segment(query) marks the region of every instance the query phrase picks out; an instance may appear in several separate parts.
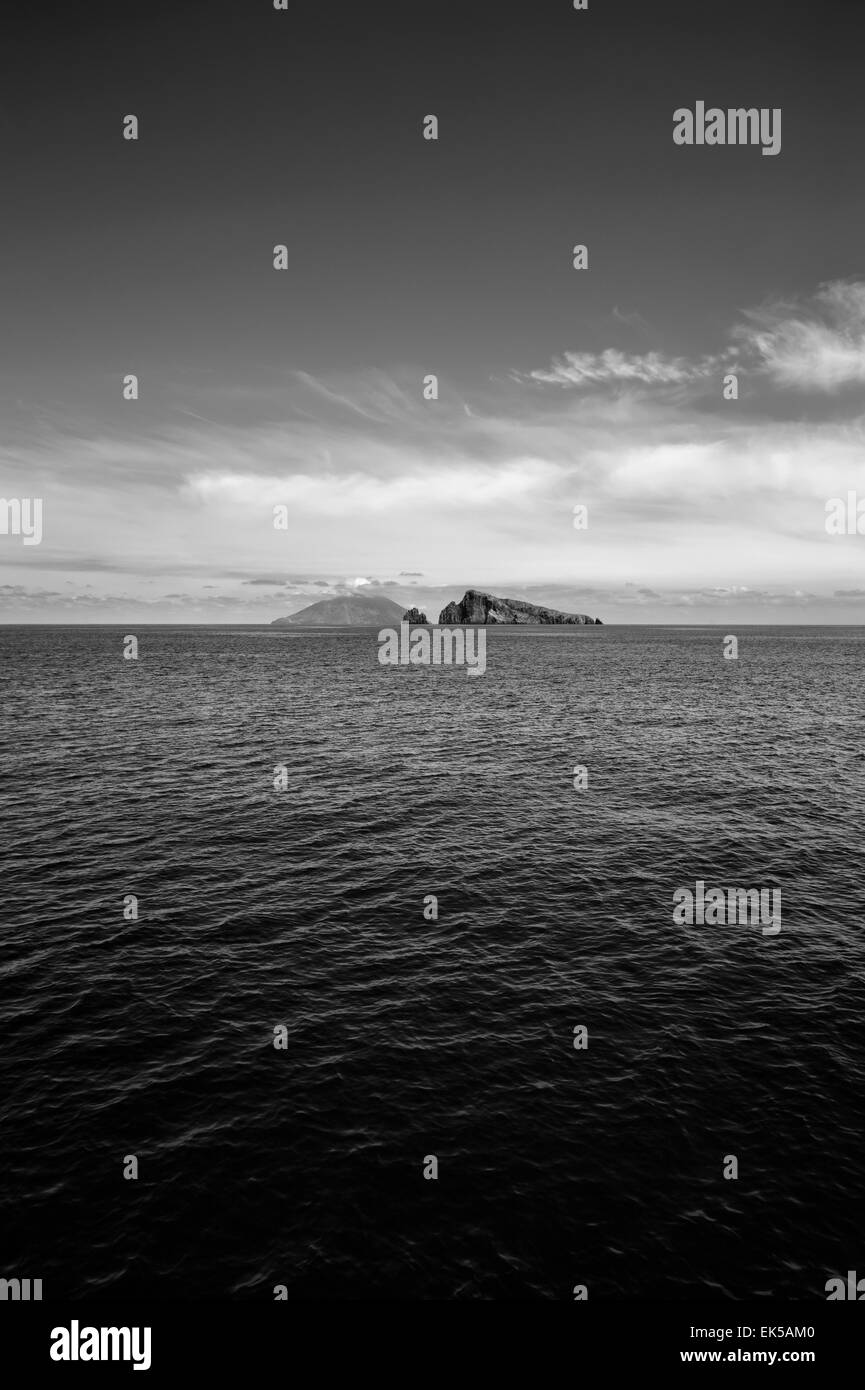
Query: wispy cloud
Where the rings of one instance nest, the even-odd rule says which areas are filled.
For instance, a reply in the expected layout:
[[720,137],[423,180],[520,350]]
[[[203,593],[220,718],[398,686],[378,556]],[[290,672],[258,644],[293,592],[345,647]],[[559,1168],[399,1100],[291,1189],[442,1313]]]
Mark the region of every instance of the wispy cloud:
[[617,306],[613,306],[612,313],[613,318],[629,327],[637,329],[646,334],[651,334],[651,327],[644,317],[635,311],[626,311],[622,310]]
[[[776,299],[744,311],[716,352],[695,359],[656,352],[629,354],[610,347],[600,352],[566,352],[547,367],[528,372],[528,378],[546,384],[575,387],[633,384],[649,387],[667,387],[701,383],[734,364],[750,377],[757,376],[784,390],[835,394],[844,386],[865,384],[865,281],[830,281],[802,299]],[[613,316],[625,323],[633,319],[614,308]]]
[[834,393],[848,385],[865,383],[865,283],[834,281],[822,285],[811,298],[801,302],[775,301],[746,313],[745,322],[734,329],[734,337],[744,353],[752,355],[771,379],[781,387],[801,390]]
[[656,352],[632,356],[611,348],[598,353],[585,353],[567,352],[547,369],[536,369],[529,374],[534,381],[566,386],[594,385],[608,383],[636,383],[646,385],[676,385],[704,379],[716,366],[716,359],[710,358],[694,364],[681,357],[670,358]]

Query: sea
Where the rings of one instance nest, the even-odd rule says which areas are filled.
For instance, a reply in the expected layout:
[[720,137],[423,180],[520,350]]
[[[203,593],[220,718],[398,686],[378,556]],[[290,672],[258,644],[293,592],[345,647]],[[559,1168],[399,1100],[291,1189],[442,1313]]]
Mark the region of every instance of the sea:
[[[724,658],[726,627],[491,628],[485,675],[468,679],[465,668],[381,666],[375,629],[60,626],[0,627],[3,890],[0,912],[0,1275],[43,1279],[44,1297],[181,1299],[421,1299],[596,1300],[824,1299],[827,1279],[865,1266],[862,1222],[865,959],[862,833],[865,822],[865,628],[737,627],[738,659]],[[674,922],[674,893],[697,885],[781,890],[782,929]],[[138,659],[123,659],[128,634],[138,634]]]

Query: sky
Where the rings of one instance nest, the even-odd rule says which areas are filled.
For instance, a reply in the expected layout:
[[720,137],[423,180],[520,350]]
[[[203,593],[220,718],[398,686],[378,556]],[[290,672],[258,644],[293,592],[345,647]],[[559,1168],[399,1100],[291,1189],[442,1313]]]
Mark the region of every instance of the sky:
[[[175,0],[169,8],[94,4],[20,7],[0,53],[4,222],[0,278],[0,497],[43,499],[41,544],[0,533],[0,622],[268,622],[323,597],[363,590],[436,611],[470,586],[620,622],[862,622],[865,618],[865,535],[826,533],[826,502],[865,492],[865,87],[860,76],[865,14],[855,0],[719,2],[590,0],[586,12],[563,0],[355,3]],[[782,148],[676,146],[673,113],[696,105],[781,109]],[[138,116],[139,139],[123,140],[123,117]],[[126,374],[138,376],[139,399],[122,399]],[[573,269],[574,245],[588,247],[588,270]],[[438,117],[438,140],[422,138],[426,115]],[[273,269],[273,247],[286,245],[288,269]],[[738,376],[738,400],[723,399],[727,374]],[[424,399],[427,375],[438,377],[438,399]]]

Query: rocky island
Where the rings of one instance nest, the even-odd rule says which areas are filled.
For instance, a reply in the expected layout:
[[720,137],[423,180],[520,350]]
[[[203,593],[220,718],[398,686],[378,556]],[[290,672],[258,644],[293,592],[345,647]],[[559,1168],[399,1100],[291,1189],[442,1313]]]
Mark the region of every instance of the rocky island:
[[498,597],[484,592],[469,589],[461,600],[447,605],[440,613],[439,623],[443,625],[451,624],[462,625],[521,624],[602,625],[601,620],[584,615],[572,614],[528,603],[524,601]]
[[417,625],[429,625],[429,620],[424,612],[415,607],[406,610],[402,617],[402,621]]

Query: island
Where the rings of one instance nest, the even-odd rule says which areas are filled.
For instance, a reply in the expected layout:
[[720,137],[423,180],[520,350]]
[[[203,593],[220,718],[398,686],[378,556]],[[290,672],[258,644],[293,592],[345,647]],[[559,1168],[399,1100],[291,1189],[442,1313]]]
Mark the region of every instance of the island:
[[439,624],[476,625],[509,624],[602,625],[601,620],[585,615],[568,613],[514,599],[504,598],[471,589],[465,592],[463,600],[449,604],[440,612]]
[[271,626],[282,627],[305,626],[343,626],[380,627],[398,625],[402,619],[403,607],[387,597],[372,595],[351,595],[320,600],[290,615],[273,620]]

